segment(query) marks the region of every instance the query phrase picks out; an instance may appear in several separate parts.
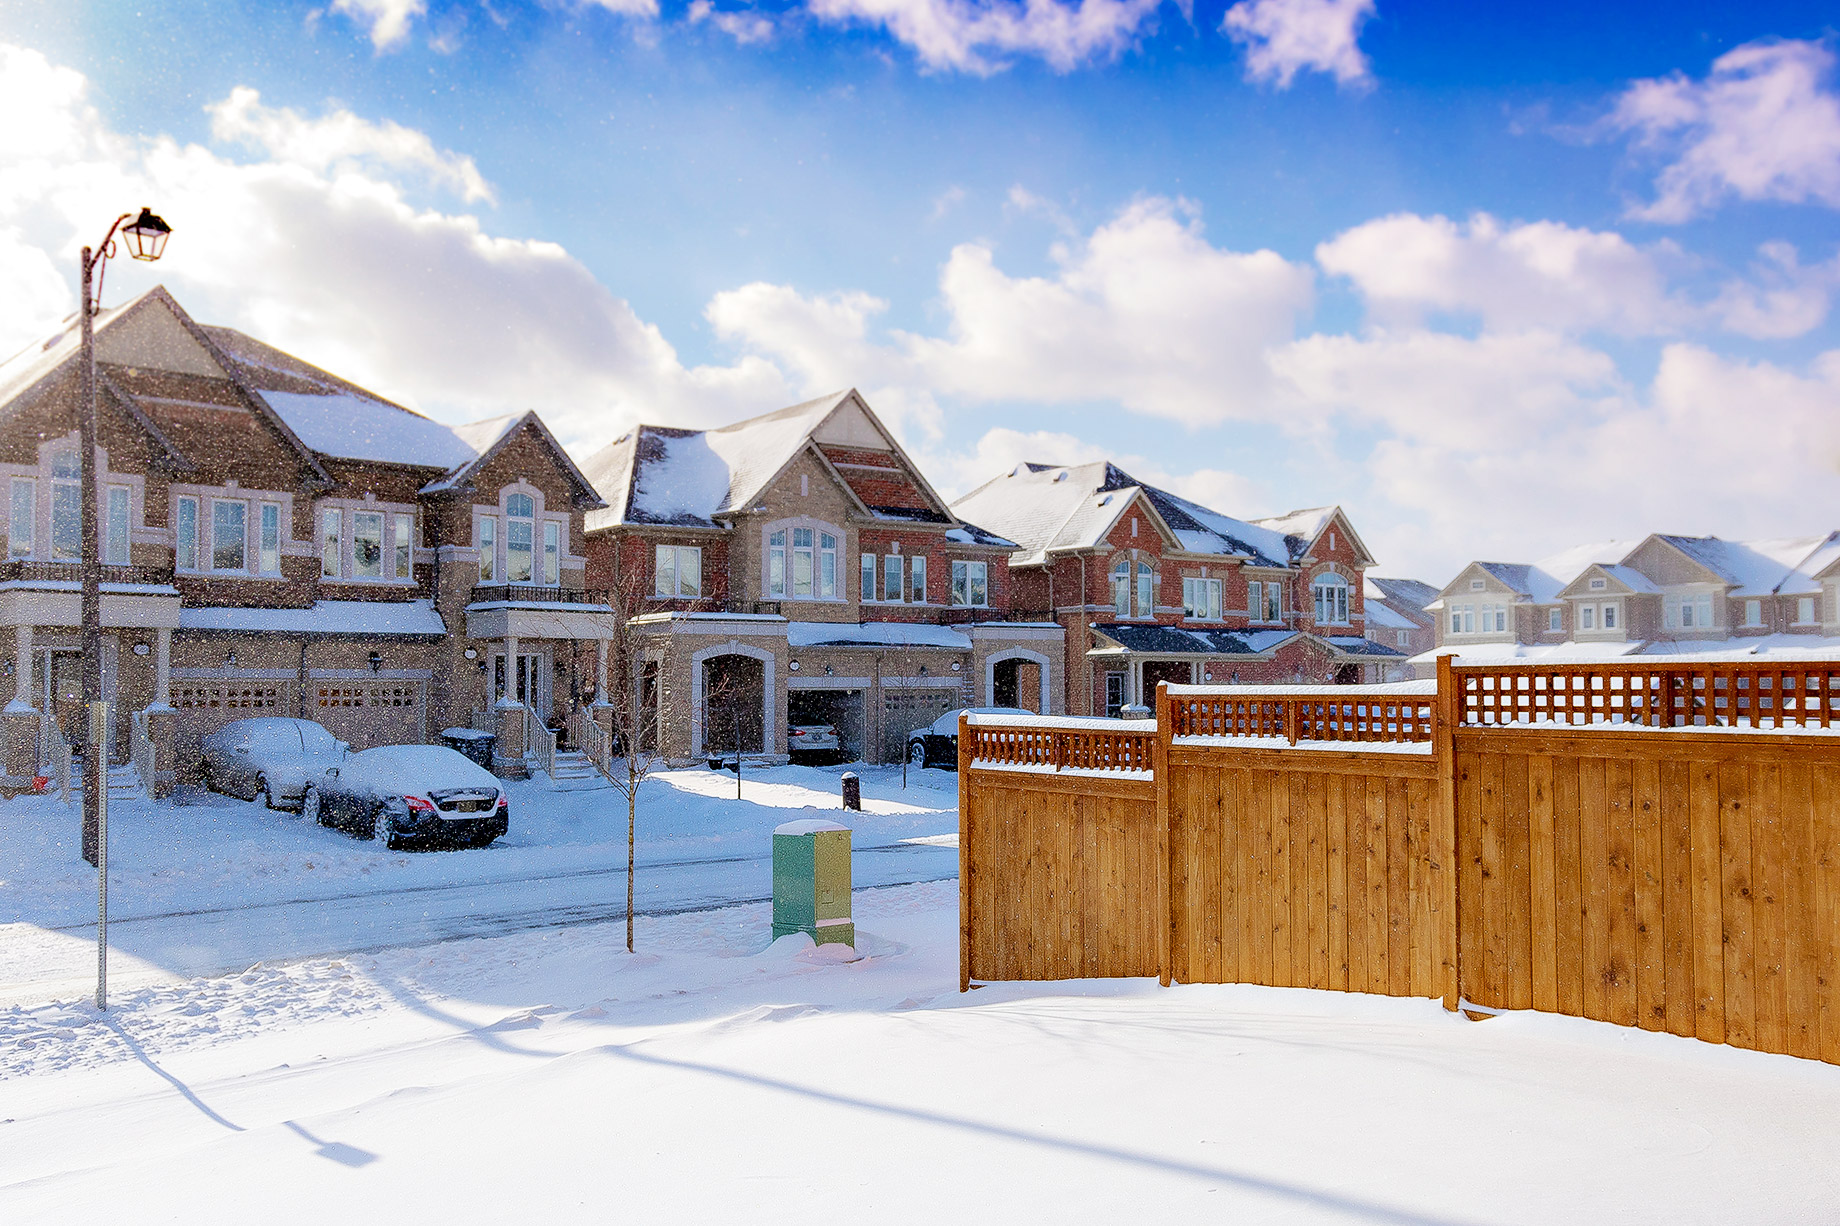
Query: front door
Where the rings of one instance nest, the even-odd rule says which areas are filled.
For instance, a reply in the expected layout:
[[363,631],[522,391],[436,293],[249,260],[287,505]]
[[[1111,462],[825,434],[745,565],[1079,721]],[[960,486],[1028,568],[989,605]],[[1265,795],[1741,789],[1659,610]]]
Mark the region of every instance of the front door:
[[508,687],[506,672],[507,657],[501,654],[495,658],[495,687],[498,693],[507,694],[520,704],[528,705],[547,722],[549,717],[550,688],[547,670],[543,667],[545,658],[541,653],[521,653],[516,656]]
[[53,651],[46,653],[48,664],[44,671],[46,689],[44,709],[51,714],[68,742],[80,752],[86,742],[83,703],[82,658],[79,652]]

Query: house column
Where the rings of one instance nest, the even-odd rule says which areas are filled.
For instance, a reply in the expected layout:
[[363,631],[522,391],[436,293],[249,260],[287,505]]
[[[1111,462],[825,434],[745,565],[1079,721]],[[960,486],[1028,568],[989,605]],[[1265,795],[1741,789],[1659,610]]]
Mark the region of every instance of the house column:
[[155,677],[155,690],[153,702],[154,707],[164,708],[170,705],[170,653],[172,637],[171,627],[159,627],[156,634]]
[[13,704],[16,709],[35,709],[32,681],[33,677],[33,626],[21,625],[16,628],[16,692]]
[[596,640],[597,658],[596,691],[595,705],[607,705],[609,701],[608,676],[610,641],[604,638]]
[[504,649],[505,669],[503,690],[497,694],[496,701],[505,702],[515,701],[513,697],[515,693],[519,645],[519,639],[514,636],[506,636]]

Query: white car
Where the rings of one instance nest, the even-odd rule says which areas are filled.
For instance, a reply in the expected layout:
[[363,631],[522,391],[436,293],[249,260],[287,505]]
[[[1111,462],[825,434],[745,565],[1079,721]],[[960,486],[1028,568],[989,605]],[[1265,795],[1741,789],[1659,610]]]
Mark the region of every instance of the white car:
[[299,808],[308,780],[341,763],[350,747],[313,721],[282,717],[258,717],[233,721],[201,737],[201,768],[205,785],[212,790],[264,803],[267,808]]
[[842,754],[841,740],[836,728],[830,725],[793,725],[788,728],[788,754],[792,756],[840,758]]

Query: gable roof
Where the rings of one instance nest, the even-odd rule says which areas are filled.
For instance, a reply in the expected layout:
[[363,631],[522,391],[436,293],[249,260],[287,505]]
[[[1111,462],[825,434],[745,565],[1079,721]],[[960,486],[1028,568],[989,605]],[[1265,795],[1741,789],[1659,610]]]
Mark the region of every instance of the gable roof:
[[423,487],[423,494],[456,493],[471,490],[474,475],[497,456],[510,440],[528,426],[552,454],[560,470],[574,488],[573,505],[579,508],[596,509],[605,505],[592,484],[534,410],[520,414],[505,415],[453,428],[452,434],[472,455]]
[[1157,528],[1182,552],[1241,559],[1254,566],[1285,567],[1286,548],[1282,536],[1220,513],[1137,479],[1108,461],[1071,466],[1026,463],[968,493],[952,504],[954,514],[974,518],[1020,544],[1016,565],[1040,565],[1051,552],[1099,547],[1126,509],[1139,496],[1148,504]]
[[1779,587],[1779,592],[1784,595],[1805,595],[1819,593],[1822,579],[1840,576],[1840,531],[1835,531],[1822,540],[1795,568]]
[[1591,565],[1618,563],[1632,552],[1637,543],[1624,541],[1602,541],[1575,547],[1548,556],[1533,563],[1514,563],[1477,561],[1464,568],[1442,591],[1436,607],[1442,608],[1442,596],[1458,594],[1457,584],[1473,569],[1479,568],[1511,589],[1520,600],[1537,604],[1552,604],[1557,602],[1562,591]]
[[1775,594],[1801,561],[1823,544],[1823,537],[1786,538],[1748,542],[1725,541],[1715,536],[1693,537],[1658,534],[1656,538],[1672,547],[1734,589],[1727,594],[1734,597],[1764,596]]
[[1292,565],[1299,563],[1333,522],[1339,520],[1357,552],[1371,565],[1375,560],[1353,529],[1339,504],[1291,511],[1281,516],[1261,518],[1252,523],[1284,537]]
[[1426,606],[1438,597],[1438,589],[1427,583],[1412,579],[1376,577],[1369,575],[1364,578],[1364,596],[1366,600],[1384,603],[1395,611],[1425,626],[1434,625],[1434,619],[1426,611]]

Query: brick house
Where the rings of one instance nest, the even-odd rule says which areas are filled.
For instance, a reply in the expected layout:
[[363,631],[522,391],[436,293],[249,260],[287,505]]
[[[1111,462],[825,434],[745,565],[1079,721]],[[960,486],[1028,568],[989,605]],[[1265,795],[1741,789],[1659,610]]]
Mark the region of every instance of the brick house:
[[[600,504],[592,488],[534,413],[449,428],[232,329],[199,325],[161,288],[97,317],[99,524],[103,557],[104,693],[116,711],[111,759],[125,761],[138,737],[157,745],[156,793],[194,765],[199,736],[229,719],[266,713],[307,716],[357,747],[427,739],[444,726],[468,724],[498,696],[531,704],[548,721],[593,693],[598,678],[581,675],[570,642],[602,634],[609,614],[586,605],[584,512]],[[55,730],[76,744],[81,682],[77,638],[81,483],[76,479],[80,341],[75,323],[0,367],[0,476],[8,487],[7,558],[0,566],[0,633],[10,633],[13,698],[6,711],[6,789],[27,787]]]
[[1104,716],[1151,699],[1157,682],[1302,682],[1378,680],[1382,667],[1406,654],[1365,636],[1364,573],[1374,562],[1340,508],[1325,507],[1260,521],[1240,521],[1142,482],[1106,461],[1074,466],[1023,464],[959,499],[952,510],[1018,542],[1008,561],[1018,605],[1049,610],[1067,633],[1066,711]]
[[[1438,588],[1413,579],[1383,578],[1369,575],[1365,578],[1364,609],[1367,616],[1366,635],[1371,640],[1411,657],[1430,650],[1436,646],[1436,618],[1425,607],[1438,598]],[[1409,665],[1401,662],[1387,665],[1385,673],[1386,680],[1408,680],[1412,674]]]
[[1057,711],[1064,637],[1060,627],[1019,612],[1005,559],[1017,546],[954,515],[855,390],[837,393],[715,430],[695,431],[642,425],[596,453],[583,466],[606,505],[586,516],[589,584],[633,593],[633,630],[644,637],[634,677],[667,758],[683,761],[736,750],[778,759],[789,754],[789,728],[817,723],[838,727],[847,752],[873,762],[897,760],[908,732],[961,705],[1023,705]]
[[1638,542],[1611,541],[1582,547],[1530,564],[1472,562],[1427,606],[1436,614],[1437,644],[1413,661],[1423,673],[1441,652],[1473,658],[1601,657],[1730,651],[1806,653],[1840,651],[1840,531],[1825,536],[1734,542],[1717,538],[1654,534]]

